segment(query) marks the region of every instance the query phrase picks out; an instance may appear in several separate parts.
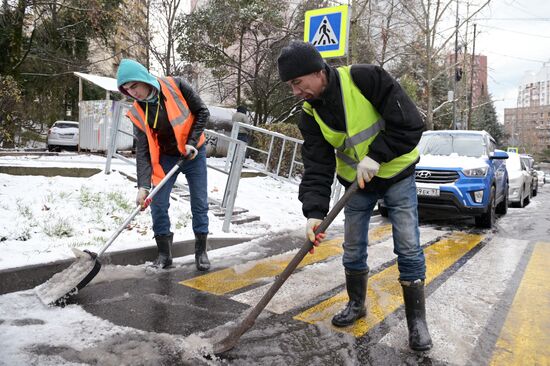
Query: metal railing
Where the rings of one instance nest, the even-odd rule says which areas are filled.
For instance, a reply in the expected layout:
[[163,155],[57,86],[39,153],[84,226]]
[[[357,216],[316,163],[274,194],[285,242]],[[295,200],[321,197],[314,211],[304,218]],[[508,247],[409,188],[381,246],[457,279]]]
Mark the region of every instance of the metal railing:
[[[231,158],[226,160],[229,164],[229,169],[223,170],[207,164],[208,167],[228,175],[223,198],[221,202],[211,198],[207,200],[218,205],[225,210],[225,214],[222,229],[225,232],[229,232],[233,212],[245,155],[246,143],[244,142],[210,130],[205,130],[205,135],[218,139],[230,141]],[[111,170],[111,162],[113,157],[135,166],[135,161],[124,156],[118,153],[116,149],[116,141],[119,132],[123,133],[127,133],[119,128],[121,121],[124,117],[121,113],[123,109],[120,104],[117,103],[114,108],[113,115],[113,124],[111,130],[111,137],[107,152],[107,156],[105,170],[105,174],[110,174]],[[176,182],[175,186],[183,190],[188,192],[188,188],[183,185]]]
[[[270,142],[267,150],[262,150],[259,146],[246,145],[247,151],[254,151],[261,155],[265,156],[265,163],[262,165],[254,164],[250,164],[244,161],[244,167],[248,169],[254,170],[271,177],[284,180],[294,184],[299,184],[301,180],[297,167],[303,167],[303,163],[298,156],[298,150],[303,144],[303,140],[287,136],[283,134],[240,122],[234,122],[231,133],[232,141],[236,141],[239,133],[243,133],[243,129],[247,133],[254,131],[269,136]],[[281,166],[284,160],[285,148],[287,145],[291,145],[292,151],[289,170],[285,175],[281,175]],[[331,191],[331,198],[333,205],[340,199],[342,186],[335,177]],[[270,164],[274,156],[275,146],[281,145],[278,159],[275,163],[276,167],[274,171],[270,170]],[[233,150],[230,145],[226,162],[226,170],[228,169],[228,165],[231,160],[231,154]]]
[[[231,136],[235,141],[243,129],[248,133],[251,131],[255,131],[261,134],[269,136],[270,142],[266,151],[257,146],[247,145],[246,149],[250,151],[254,151],[261,156],[265,156],[265,162],[262,164],[249,164],[245,161],[244,166],[249,169],[257,171],[277,179],[282,179],[295,184],[299,184],[299,179],[296,168],[298,166],[304,167],[300,159],[297,158],[298,154],[298,149],[303,144],[303,140],[296,139],[277,132],[270,131],[259,127],[239,122],[235,122],[231,132]],[[292,151],[289,170],[283,175],[281,172],[281,167],[284,160],[285,149],[287,145],[291,145]],[[233,150],[231,144],[228,153],[228,158],[226,162],[226,170],[231,158],[231,154]],[[274,163],[276,167],[273,171],[269,169],[273,156],[278,159]],[[277,157],[275,155],[276,146],[280,146],[280,151]]]
[[[235,122],[230,136],[210,130],[205,130],[207,141],[216,141],[223,140],[228,143],[227,157],[223,168],[207,164],[207,166],[228,176],[222,201],[218,201],[209,197],[209,201],[219,205],[225,212],[222,230],[228,233],[232,217],[240,179],[243,167],[256,171],[276,179],[280,179],[295,184],[300,184],[300,172],[296,167],[304,167],[297,149],[302,147],[303,141],[286,135],[243,123]],[[111,168],[111,161],[113,157],[121,160],[129,164],[136,165],[135,161],[120,154],[116,151],[118,133],[129,134],[119,128],[121,121],[125,118],[123,114],[125,110],[121,104],[116,103],[113,109],[113,125],[111,129],[111,136],[108,147],[105,173],[109,175]],[[268,136],[270,142],[266,150],[256,146],[251,146],[237,138],[240,130],[250,130]],[[264,164],[247,163],[245,159],[246,153],[253,151],[261,156],[265,156]],[[341,195],[341,185],[335,177],[332,189],[332,200],[333,206]],[[290,158],[288,171],[282,175],[281,170],[285,157],[285,148],[290,144],[292,153]],[[176,182],[175,186],[187,192],[187,187]],[[276,155],[276,149],[280,145],[280,152]],[[270,171],[270,166],[276,167]],[[272,161],[273,157],[277,159]]]

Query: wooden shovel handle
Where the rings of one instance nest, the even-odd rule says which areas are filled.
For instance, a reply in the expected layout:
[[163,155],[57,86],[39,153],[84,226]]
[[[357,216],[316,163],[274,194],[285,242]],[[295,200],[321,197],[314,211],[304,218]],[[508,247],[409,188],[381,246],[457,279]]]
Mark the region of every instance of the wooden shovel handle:
[[[313,246],[312,242],[307,239],[303,245],[287,266],[277,278],[269,289],[241,323],[230,332],[228,336],[214,345],[214,353],[219,354],[234,348],[239,339],[248,329],[252,327],[256,319],[283,284],[297,267],[305,256]],[[358,185],[356,180],[346,191],[345,193],[334,206],[316,229],[315,234],[324,232],[330,225],[346,204],[351,196],[358,190]]]

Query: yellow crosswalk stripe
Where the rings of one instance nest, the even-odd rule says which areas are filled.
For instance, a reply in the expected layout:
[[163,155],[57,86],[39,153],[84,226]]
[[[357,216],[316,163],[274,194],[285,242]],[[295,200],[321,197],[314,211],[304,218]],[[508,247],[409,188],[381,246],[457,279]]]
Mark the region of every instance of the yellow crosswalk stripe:
[[[213,294],[222,295],[251,285],[259,282],[267,278],[271,278],[281,273],[293,257],[293,254],[283,254],[283,255],[272,257],[255,262],[251,265],[244,265],[221,270],[180,282],[180,284]],[[342,246],[343,238],[335,239],[322,242],[315,250],[314,255],[307,255],[297,267],[300,268],[310,264],[320,262],[334,256],[341,255],[343,251]],[[372,242],[380,240],[391,235],[391,225],[383,225],[373,229],[369,239]]]
[[[367,296],[367,316],[357,321],[354,325],[344,328],[333,327],[333,329],[360,337],[382,321],[390,314],[403,305],[401,286],[397,280],[399,276],[397,265],[395,264],[369,278]],[[427,267],[426,282],[428,284],[473,248],[481,242],[483,235],[456,232],[424,249]],[[330,324],[330,320],[349,300],[345,290],[333,297],[295,316],[294,319],[312,324],[320,322]]]
[[502,329],[493,354],[490,365],[550,365],[550,267],[548,263],[550,256],[550,243],[540,242],[536,244]]

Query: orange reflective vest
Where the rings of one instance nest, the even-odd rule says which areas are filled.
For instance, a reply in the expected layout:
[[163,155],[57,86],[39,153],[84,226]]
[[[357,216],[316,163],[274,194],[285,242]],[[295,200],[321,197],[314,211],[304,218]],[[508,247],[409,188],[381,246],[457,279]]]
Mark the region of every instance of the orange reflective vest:
[[[175,81],[171,76],[164,78],[158,78],[161,88],[162,95],[166,98],[165,105],[169,121],[173,129],[177,143],[178,149],[183,155],[187,154],[185,147],[189,136],[192,129],[195,117],[189,110],[187,103]],[[132,108],[128,111],[127,115],[134,124],[146,134],[150,153],[152,169],[152,181],[154,186],[158,185],[165,175],[164,171],[160,163],[160,148],[158,142],[156,133],[150,128],[145,118],[145,113],[137,101],[135,101]],[[199,139],[197,149],[201,147],[206,140],[203,132]]]

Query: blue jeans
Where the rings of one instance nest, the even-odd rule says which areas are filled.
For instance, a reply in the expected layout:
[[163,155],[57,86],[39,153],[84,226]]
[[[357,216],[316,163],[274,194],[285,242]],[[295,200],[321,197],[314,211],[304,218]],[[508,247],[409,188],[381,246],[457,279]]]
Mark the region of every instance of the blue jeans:
[[[207,180],[206,151],[204,144],[198,151],[197,155],[194,160],[185,161],[179,171],[174,174],[158,192],[150,205],[152,217],[154,236],[170,234],[170,220],[168,211],[170,206],[170,194],[179,173],[183,173],[187,180],[190,193],[190,198],[192,217],[192,227],[195,234],[207,234],[209,222],[208,215]],[[160,163],[165,173],[169,172],[179,159],[177,156],[160,155]]]
[[385,193],[359,191],[351,197],[344,210],[345,216],[345,232],[343,264],[347,270],[358,271],[368,271],[367,259],[368,235],[370,217],[378,199],[383,198],[388,211],[388,215],[392,225],[394,252],[397,256],[398,267],[400,274],[400,280],[409,281],[420,279],[425,279],[425,257],[419,242],[419,236],[417,202],[416,188],[414,178],[414,174],[390,186]]

